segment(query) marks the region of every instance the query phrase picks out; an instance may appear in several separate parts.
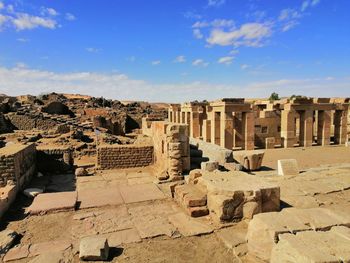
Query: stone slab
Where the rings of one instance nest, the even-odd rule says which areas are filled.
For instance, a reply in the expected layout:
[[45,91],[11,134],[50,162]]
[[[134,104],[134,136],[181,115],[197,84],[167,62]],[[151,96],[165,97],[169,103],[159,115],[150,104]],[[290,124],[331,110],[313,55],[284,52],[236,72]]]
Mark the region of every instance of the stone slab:
[[18,234],[14,231],[9,229],[6,229],[0,232],[0,255],[6,253],[10,248],[12,246],[15,239],[17,235]]
[[224,244],[227,248],[232,249],[242,244],[246,243],[246,237],[247,229],[241,228],[227,227],[229,228],[223,228],[216,232],[216,234],[218,237]]
[[199,219],[194,219],[188,216],[183,213],[177,213],[168,217],[170,222],[174,225],[181,234],[186,237],[189,236],[193,236],[212,233],[215,229],[207,223],[205,223]]
[[20,245],[13,248],[8,251],[3,259],[4,262],[6,262],[23,259],[23,258],[27,258],[29,255],[29,245],[24,245],[22,246]]
[[73,218],[72,233],[73,237],[78,238],[94,235],[101,234],[106,234],[128,229],[134,228],[131,218],[125,206],[119,206],[112,209],[108,209],[90,212],[80,213],[76,214]]
[[78,200],[80,203],[79,209],[82,209],[95,207],[112,206],[116,206],[124,203],[118,187],[112,187],[110,188],[103,188],[89,189],[79,190],[78,193]]
[[93,236],[91,237],[87,237],[83,238],[80,242],[79,253],[79,258],[82,260],[87,260],[91,261],[100,260],[106,260],[108,259],[109,251],[109,247],[107,239],[103,237],[97,236]]
[[135,228],[130,228],[132,229],[127,229],[103,235],[103,236],[107,238],[109,246],[112,247],[117,247],[121,245],[126,244],[141,242],[141,240],[140,236],[138,232]]
[[77,200],[77,192],[60,192],[58,193],[46,193],[40,194],[34,198],[34,200],[30,207],[28,208],[28,212],[33,215],[40,214],[44,214],[48,212],[61,211],[65,211],[74,210]]
[[145,201],[163,199],[165,198],[165,196],[159,189],[156,185],[152,184],[138,184],[140,185],[135,185],[129,186],[123,185],[119,186],[120,192],[123,199],[126,204]]
[[350,241],[349,228],[345,227],[337,227],[333,228],[329,231],[311,231],[299,232],[295,234],[286,234],[280,235],[278,243],[273,248],[271,255],[271,263],[280,262],[301,262],[299,263],[314,262],[326,263],[331,262],[350,262]]
[[278,175],[285,176],[290,176],[297,175],[299,174],[299,170],[298,165],[296,159],[280,159],[282,160],[278,160]]

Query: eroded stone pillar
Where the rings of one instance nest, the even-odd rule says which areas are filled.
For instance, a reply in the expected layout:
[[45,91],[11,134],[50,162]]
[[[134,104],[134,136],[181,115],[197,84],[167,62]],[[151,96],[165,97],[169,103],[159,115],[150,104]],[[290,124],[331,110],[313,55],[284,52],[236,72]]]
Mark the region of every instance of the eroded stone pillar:
[[324,146],[330,144],[330,140],[331,120],[331,112],[329,111],[318,111],[318,119],[317,138],[317,144],[320,145]]
[[191,127],[190,132],[190,137],[195,138],[199,138],[200,136],[200,126],[199,113],[197,112],[192,112],[191,115],[191,121],[190,119]]
[[211,141],[211,121],[209,120],[203,120],[202,131],[203,140],[210,143]]
[[254,112],[243,112],[242,117],[242,122],[244,141],[244,149],[247,150],[254,150],[254,126]]
[[221,134],[220,135],[220,146],[224,147],[228,149],[232,150],[233,146],[233,140],[234,132],[233,134],[234,126],[234,122],[232,112],[227,112],[229,113],[221,113],[221,117],[220,121],[221,125],[220,130]]
[[173,122],[173,113],[172,109],[168,109],[168,116],[169,122]]
[[334,114],[334,140],[335,144],[345,144],[346,140],[347,132],[347,111],[341,110],[336,110]]
[[292,110],[282,110],[281,113],[281,136],[284,149],[285,148],[293,147],[295,143],[295,139],[296,123],[295,125],[296,112]]
[[300,126],[299,145],[301,146],[308,147],[312,146],[313,138],[313,115],[315,113],[311,110],[306,110],[304,111],[300,111]]
[[211,114],[212,114],[211,123],[211,143],[213,143],[219,145],[220,145],[221,139],[220,141],[221,131],[221,126],[220,122],[221,118],[221,112],[216,112],[213,110]]

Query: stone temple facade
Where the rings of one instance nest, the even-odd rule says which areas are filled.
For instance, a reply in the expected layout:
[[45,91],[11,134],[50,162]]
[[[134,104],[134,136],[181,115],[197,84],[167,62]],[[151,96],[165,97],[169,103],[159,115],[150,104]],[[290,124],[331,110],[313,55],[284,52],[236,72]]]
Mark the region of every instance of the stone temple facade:
[[190,137],[199,139],[231,150],[252,150],[256,148],[269,148],[282,147],[287,148],[297,146],[309,147],[315,145],[345,144],[348,140],[348,120],[349,98],[306,98],[302,97],[272,101],[242,99],[238,98],[226,98],[211,102],[194,102],[179,104],[170,104],[168,118],[170,122],[188,124]]

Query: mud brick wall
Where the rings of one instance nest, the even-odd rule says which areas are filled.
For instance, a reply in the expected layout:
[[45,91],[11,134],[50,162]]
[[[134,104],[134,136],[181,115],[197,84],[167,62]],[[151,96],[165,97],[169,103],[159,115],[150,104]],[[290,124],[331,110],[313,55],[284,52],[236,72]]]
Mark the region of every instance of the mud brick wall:
[[110,169],[123,168],[142,167],[147,166],[153,164],[153,146],[149,145],[145,146],[135,145],[102,145],[97,148],[97,167],[100,169]]
[[36,171],[36,150],[34,144],[24,145],[17,145],[15,144],[10,146],[5,147],[0,150],[0,186],[5,187],[8,183],[16,185],[20,189],[30,180],[32,176]]
[[31,130],[37,128],[37,129],[46,130],[52,129],[58,123],[50,119],[46,119],[40,116],[23,115],[17,114],[7,114],[8,119],[9,119],[14,127],[20,130]]

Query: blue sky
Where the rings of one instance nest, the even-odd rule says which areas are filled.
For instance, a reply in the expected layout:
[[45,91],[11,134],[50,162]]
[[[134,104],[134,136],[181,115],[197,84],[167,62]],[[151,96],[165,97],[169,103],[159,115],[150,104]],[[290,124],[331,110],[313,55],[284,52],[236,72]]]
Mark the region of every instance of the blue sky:
[[116,99],[121,99],[178,102],[199,99],[212,100],[223,97],[268,97],[273,90],[283,96],[302,94],[309,96],[350,96],[350,21],[348,13],[350,2],[346,0],[187,0],[119,0],[78,0],[44,1],[0,0],[0,92],[11,95],[26,94],[37,94],[51,91],[79,93]]

